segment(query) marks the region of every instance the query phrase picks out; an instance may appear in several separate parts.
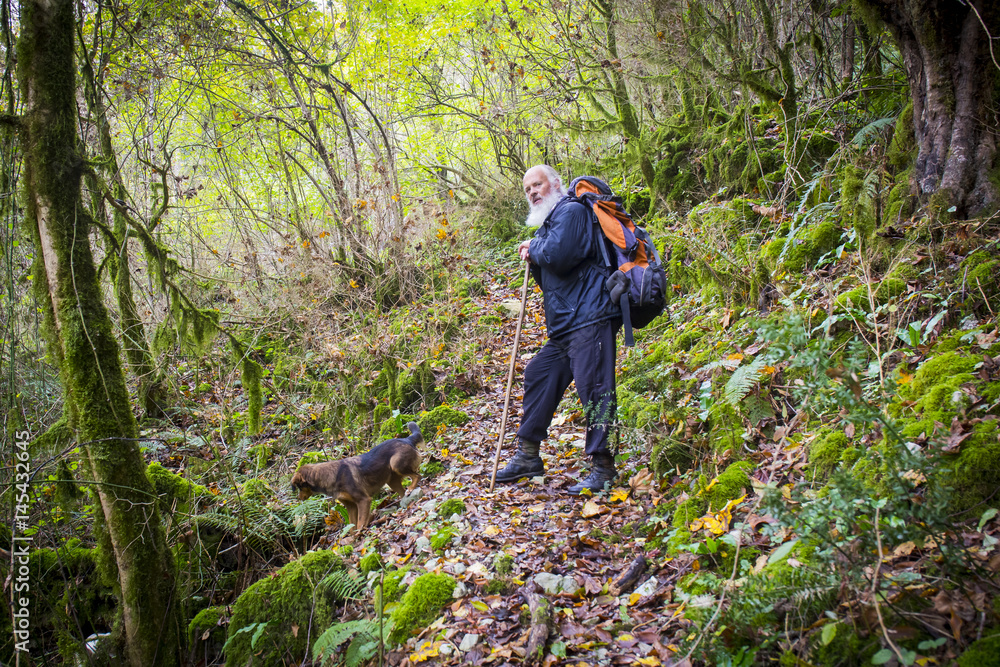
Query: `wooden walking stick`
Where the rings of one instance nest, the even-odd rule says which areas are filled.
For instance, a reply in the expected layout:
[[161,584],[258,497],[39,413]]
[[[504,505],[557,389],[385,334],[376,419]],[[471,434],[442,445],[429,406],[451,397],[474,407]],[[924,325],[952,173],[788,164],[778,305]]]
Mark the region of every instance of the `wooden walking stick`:
[[505,401],[500,430],[491,477],[489,492],[493,492],[504,438],[510,402],[511,393],[520,336],[525,315],[526,308],[528,283],[530,272],[530,262],[525,261],[525,272],[522,287],[522,295],[520,312],[510,360]]

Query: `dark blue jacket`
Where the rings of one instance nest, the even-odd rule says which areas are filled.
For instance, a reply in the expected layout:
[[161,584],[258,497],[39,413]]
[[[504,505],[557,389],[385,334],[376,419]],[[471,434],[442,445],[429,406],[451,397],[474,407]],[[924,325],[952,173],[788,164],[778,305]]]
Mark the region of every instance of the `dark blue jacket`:
[[562,199],[557,203],[531,241],[529,248],[533,276],[543,291],[547,331],[550,338],[558,338],[570,332],[595,323],[621,317],[620,307],[611,301],[609,292],[605,285],[609,270],[604,268],[597,230],[591,212],[579,202]]

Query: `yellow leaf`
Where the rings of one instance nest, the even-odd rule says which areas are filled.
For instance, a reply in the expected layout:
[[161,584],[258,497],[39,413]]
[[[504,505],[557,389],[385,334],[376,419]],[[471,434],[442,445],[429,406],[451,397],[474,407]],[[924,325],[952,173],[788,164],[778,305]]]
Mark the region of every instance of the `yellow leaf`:
[[914,376],[905,372],[901,371],[897,380],[897,385],[904,385],[910,383],[913,379]]
[[744,356],[743,354],[739,353],[734,353],[727,356],[727,360],[732,360],[739,361],[743,360]]
[[479,600],[473,600],[470,604],[476,609],[481,612],[485,612],[489,611],[488,605],[483,602]]
[[491,537],[498,535],[501,531],[498,527],[493,525],[490,525],[485,528],[484,533],[486,536]]
[[629,597],[629,603],[628,601],[629,606],[634,606],[642,597],[642,595],[635,593],[631,593]]
[[627,499],[629,494],[628,490],[621,488],[613,490],[609,499],[609,502],[621,502]]
[[636,659],[636,664],[645,665],[649,667],[659,667],[661,664],[658,658],[654,656],[649,656],[645,657]]
[[411,662],[418,663],[423,662],[432,658],[439,656],[439,650],[443,642],[439,641],[434,642],[426,642],[420,646],[417,651],[411,654],[409,658]]

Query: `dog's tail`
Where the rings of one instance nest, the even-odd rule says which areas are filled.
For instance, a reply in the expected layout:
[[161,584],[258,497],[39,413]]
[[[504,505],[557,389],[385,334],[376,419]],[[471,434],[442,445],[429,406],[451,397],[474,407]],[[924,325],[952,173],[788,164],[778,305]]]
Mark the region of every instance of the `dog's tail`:
[[419,448],[424,442],[423,436],[417,423],[411,421],[406,424],[406,426],[410,432],[410,436],[404,439],[408,441],[414,448]]

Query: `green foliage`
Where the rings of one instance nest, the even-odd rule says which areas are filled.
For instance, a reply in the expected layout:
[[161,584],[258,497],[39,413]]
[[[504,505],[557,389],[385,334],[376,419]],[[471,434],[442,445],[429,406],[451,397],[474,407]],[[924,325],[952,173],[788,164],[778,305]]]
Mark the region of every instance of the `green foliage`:
[[[333,587],[319,586],[321,582],[333,572],[345,568],[343,561],[331,552],[321,551],[307,554],[283,567],[273,575],[260,580],[249,587],[234,603],[226,647],[226,665],[277,665],[288,657],[299,662],[307,655],[306,637],[317,635],[320,628],[328,627],[336,616],[338,598]],[[242,629],[256,626],[252,634]],[[297,626],[297,632],[293,632],[292,626]]]
[[451,576],[445,574],[425,573],[416,579],[403,596],[399,604],[392,612],[393,629],[389,636],[392,641],[398,643],[404,641],[415,631],[425,626],[437,618],[442,608],[451,601],[456,582]]

